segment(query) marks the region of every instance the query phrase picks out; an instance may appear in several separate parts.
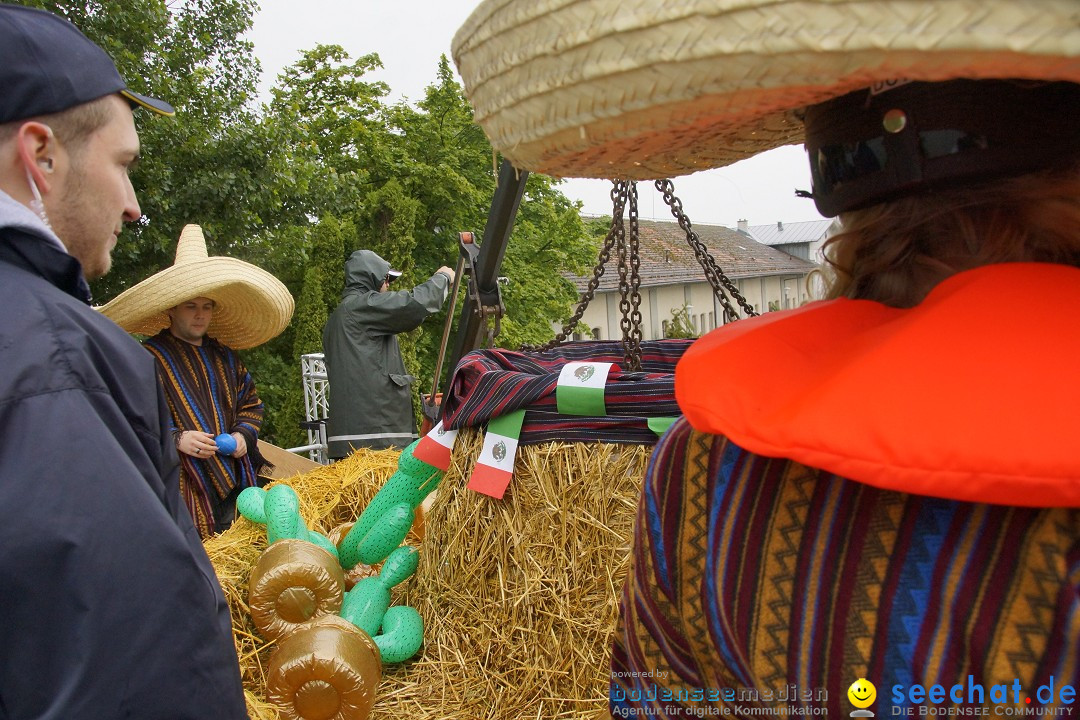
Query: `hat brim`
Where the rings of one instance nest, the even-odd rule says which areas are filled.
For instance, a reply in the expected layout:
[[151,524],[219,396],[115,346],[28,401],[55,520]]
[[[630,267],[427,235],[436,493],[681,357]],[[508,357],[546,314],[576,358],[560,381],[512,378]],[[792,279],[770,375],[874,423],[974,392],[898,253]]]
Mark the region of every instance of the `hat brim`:
[[651,179],[722,167],[772,148],[804,140],[800,109],[888,80],[942,81],[959,78],[1009,78],[1080,82],[1080,34],[1075,0],[986,0],[977,4],[966,0],[763,0],[624,3],[620,0],[485,0],[454,36],[452,52],[477,119],[494,147],[516,167],[559,177]]
[[125,88],[119,91],[119,94],[134,104],[157,114],[171,117],[175,115],[175,109],[168,103],[159,99],[139,94]]
[[171,266],[130,288],[99,309],[128,332],[151,336],[171,325],[167,310],[195,297],[207,297],[215,301],[214,315],[206,334],[235,349],[246,349],[262,344],[281,333],[289,323],[294,309],[294,301],[287,288],[273,275],[249,263],[228,257],[209,257],[203,260]]

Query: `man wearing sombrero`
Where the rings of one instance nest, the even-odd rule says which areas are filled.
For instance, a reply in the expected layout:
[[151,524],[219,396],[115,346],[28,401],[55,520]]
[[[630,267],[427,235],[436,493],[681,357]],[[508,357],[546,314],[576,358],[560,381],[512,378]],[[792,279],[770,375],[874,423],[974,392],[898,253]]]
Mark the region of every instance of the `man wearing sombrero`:
[[293,300],[285,285],[264,270],[231,257],[209,256],[201,227],[188,224],[180,235],[174,264],[122,293],[101,309],[127,331],[151,336],[143,343],[157,361],[158,378],[164,390],[174,424],[172,437],[181,459],[180,489],[202,538],[227,530],[236,516],[236,496],[246,487],[255,486],[262,461],[257,444],[264,408],[251,377],[236,350],[254,347],[275,337],[287,326],[293,311]]
[[162,115],[174,114],[169,104],[131,91],[106,53],[60,16],[27,7],[0,4],[0,307],[5,315],[0,323],[0,717],[74,720],[208,718],[239,720],[247,715],[227,603],[179,494],[176,456],[168,430],[168,409],[157,386],[152,358],[126,333],[91,308],[88,283],[109,271],[112,248],[129,240],[121,228],[142,215],[128,171],[141,152],[133,112],[138,106]]
[[788,142],[806,144],[818,210],[843,224],[828,250],[835,274],[830,300],[717,328],[690,348],[676,370],[676,393],[684,416],[658,442],[645,481],[611,660],[610,712],[619,717],[789,716],[1070,715],[1080,692],[1080,372],[1080,14],[1076,0],[763,0],[635,3],[488,0],[475,11],[455,38],[453,52],[477,117],[498,150],[518,167],[565,176],[652,178],[720,166]]

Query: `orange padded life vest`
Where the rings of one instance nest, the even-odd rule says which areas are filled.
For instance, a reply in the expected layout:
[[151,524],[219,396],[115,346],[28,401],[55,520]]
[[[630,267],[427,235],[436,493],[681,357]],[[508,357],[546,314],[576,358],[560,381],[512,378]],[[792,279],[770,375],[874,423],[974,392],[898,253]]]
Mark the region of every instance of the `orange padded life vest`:
[[1009,263],[962,272],[941,282],[917,307],[893,309],[872,301],[832,300],[738,322],[710,333],[689,348],[676,370],[676,398],[689,421],[697,430],[724,435],[748,450],[769,457],[783,457],[881,488],[967,501],[1015,505],[1080,507],[1080,269],[1055,264]]

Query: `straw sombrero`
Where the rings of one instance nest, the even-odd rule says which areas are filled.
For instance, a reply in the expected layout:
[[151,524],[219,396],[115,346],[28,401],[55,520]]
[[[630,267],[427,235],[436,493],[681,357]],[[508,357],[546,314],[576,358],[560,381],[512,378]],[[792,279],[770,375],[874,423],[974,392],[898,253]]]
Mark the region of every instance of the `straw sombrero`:
[[207,334],[234,349],[246,349],[262,344],[281,333],[290,321],[294,308],[294,300],[285,285],[269,273],[249,263],[229,257],[208,256],[205,239],[200,225],[184,226],[179,240],[174,264],[137,284],[100,308],[101,312],[130,333],[153,335],[171,324],[165,310],[196,297],[209,297],[217,303]]
[[996,78],[1080,81],[1080,2],[1074,0],[577,0],[485,0],[453,37],[452,52],[477,118],[495,148],[517,167],[554,176],[639,179],[670,177],[723,166],[772,148],[804,140],[799,109],[876,84],[898,79],[929,81]]

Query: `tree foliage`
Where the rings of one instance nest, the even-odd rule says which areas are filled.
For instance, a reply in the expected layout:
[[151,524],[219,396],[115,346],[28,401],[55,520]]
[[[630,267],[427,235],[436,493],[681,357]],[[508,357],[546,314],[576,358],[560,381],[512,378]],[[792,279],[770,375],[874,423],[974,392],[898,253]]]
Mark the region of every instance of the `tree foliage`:
[[665,324],[664,337],[667,338],[684,339],[697,338],[699,334],[693,325],[693,321],[690,316],[690,309],[688,305],[684,303],[681,307],[672,309],[671,314],[671,320]]
[[[254,0],[24,0],[68,17],[111,54],[133,89],[166,99],[178,109],[175,119],[136,115],[145,158],[133,178],[145,218],[124,234],[114,254],[114,271],[94,285],[96,301],[103,301],[170,264],[182,226],[191,222],[203,225],[211,255],[229,255],[261,266],[283,280],[298,301],[293,321],[280,337],[244,355],[267,408],[263,436],[287,446],[303,439],[298,426],[303,408],[299,355],[321,349],[321,326],[340,298],[345,257],[358,248],[371,248],[405,273],[398,287],[411,287],[427,279],[440,266],[457,264],[459,231],[482,232],[495,190],[497,161],[445,57],[441,58],[421,101],[387,104],[390,87],[367,76],[383,65],[375,53],[353,59],[338,45],[317,45],[279,76],[267,104],[259,104],[254,94],[260,67],[244,34],[253,23]],[[582,225],[578,205],[563,196],[555,179],[531,175],[501,271],[510,281],[502,288],[506,309],[499,344],[509,347],[551,339],[553,326],[568,317],[576,295],[564,272],[584,273],[595,258],[597,238]],[[400,340],[408,367],[429,388],[446,309]]]

